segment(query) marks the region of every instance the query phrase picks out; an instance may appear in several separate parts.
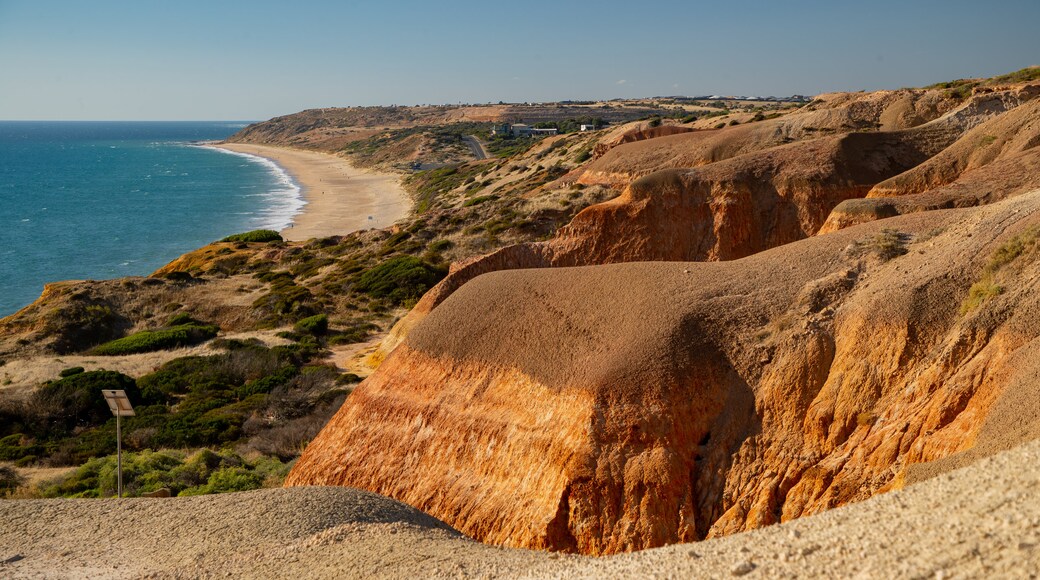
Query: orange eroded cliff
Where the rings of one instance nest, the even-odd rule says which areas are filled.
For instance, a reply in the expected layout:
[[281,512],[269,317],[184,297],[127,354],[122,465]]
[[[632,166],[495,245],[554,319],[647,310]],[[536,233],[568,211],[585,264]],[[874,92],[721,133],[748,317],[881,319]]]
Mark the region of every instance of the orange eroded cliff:
[[[984,207],[904,216],[801,241],[738,260],[716,263],[633,263],[591,267],[502,271],[481,276],[462,286],[423,319],[308,448],[288,479],[288,485],[335,484],[363,487],[412,504],[488,543],[602,554],[650,547],[749,529],[855,501],[901,483],[922,463],[1004,445],[1035,431],[1040,385],[1020,362],[1034,357],[1040,305],[1031,289],[1040,272],[1035,245],[1040,190]],[[1004,290],[972,302],[968,291],[996,250],[1011,243],[1028,248],[989,274]],[[1010,400],[1023,410],[1014,430],[993,417]]]

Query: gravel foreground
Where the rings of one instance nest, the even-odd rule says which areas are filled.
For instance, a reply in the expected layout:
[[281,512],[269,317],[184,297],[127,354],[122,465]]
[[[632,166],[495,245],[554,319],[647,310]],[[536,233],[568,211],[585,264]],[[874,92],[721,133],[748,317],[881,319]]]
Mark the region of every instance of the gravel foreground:
[[1040,575],[1040,441],[1035,441],[928,481],[854,505],[780,525],[719,539],[603,558],[594,558],[499,548],[476,543],[423,512],[381,496],[349,488],[292,488],[184,498],[107,500],[16,500],[0,502],[0,577],[5,578],[489,578],[687,578],[691,577],[992,578],[1034,578]]

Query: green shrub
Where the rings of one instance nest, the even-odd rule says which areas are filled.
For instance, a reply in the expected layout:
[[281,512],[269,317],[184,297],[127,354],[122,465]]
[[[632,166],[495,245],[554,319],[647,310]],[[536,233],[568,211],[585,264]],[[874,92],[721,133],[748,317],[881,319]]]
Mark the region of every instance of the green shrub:
[[450,240],[442,239],[433,242],[428,245],[428,250],[435,252],[441,252],[445,250],[450,249],[454,244]]
[[259,280],[270,284],[270,289],[268,293],[254,301],[253,306],[268,313],[268,321],[274,323],[278,322],[287,317],[291,319],[307,316],[314,314],[311,304],[315,298],[308,289],[295,283],[293,275],[288,272],[268,272],[258,275]]
[[98,370],[75,374],[46,384],[33,393],[31,407],[39,410],[41,420],[46,421],[45,431],[67,430],[77,427],[101,425],[113,417],[102,395],[101,390],[112,389],[124,390],[132,402],[140,401],[140,394],[133,378],[115,371]]
[[498,199],[498,197],[493,195],[483,195],[472,198],[468,200],[463,203],[463,207],[469,207],[493,200]]
[[279,386],[285,385],[295,377],[298,373],[297,367],[290,365],[286,365],[274,373],[247,383],[236,389],[236,394],[242,398],[246,398],[256,394],[264,394],[269,393]]
[[345,373],[336,378],[336,384],[353,384],[361,382],[363,379],[359,375],[352,373]]
[[[204,449],[185,457],[185,452],[172,451],[164,452],[147,451],[124,453],[123,462],[125,496],[135,496],[162,488],[170,489],[173,495],[194,495],[258,489],[266,482],[278,485],[288,471],[288,466],[275,458],[262,458],[253,463],[243,459],[233,452],[215,452]],[[108,497],[116,494],[116,456],[110,455],[89,460],[74,471],[55,482],[46,485],[40,490],[45,497]]]
[[65,378],[74,375],[82,373],[85,371],[84,367],[79,366],[63,369],[65,370],[60,371],[59,376],[61,378]]
[[189,324],[152,331],[142,331],[129,336],[100,345],[93,350],[93,354],[105,356],[115,356],[148,352],[198,344],[215,337],[219,330],[218,326],[204,325]]
[[0,466],[0,494],[12,491],[25,483],[25,479],[13,468],[6,466]]
[[27,437],[19,432],[5,437],[0,438],[0,461],[12,461],[16,462],[28,457],[35,457],[43,452],[42,447],[29,442]]
[[167,327],[173,327],[187,325],[203,325],[205,324],[195,319],[186,313],[178,313],[169,318],[166,324]]
[[446,268],[430,264],[412,256],[396,256],[358,275],[354,280],[354,288],[374,298],[386,298],[395,306],[411,300],[417,300],[447,274]]
[[317,336],[327,334],[329,326],[328,317],[326,314],[320,314],[305,318],[297,322],[294,326],[294,330],[299,333],[304,333]]
[[264,229],[260,229],[228,236],[219,241],[224,242],[250,242],[259,243],[277,241],[283,241],[282,236],[276,231]]

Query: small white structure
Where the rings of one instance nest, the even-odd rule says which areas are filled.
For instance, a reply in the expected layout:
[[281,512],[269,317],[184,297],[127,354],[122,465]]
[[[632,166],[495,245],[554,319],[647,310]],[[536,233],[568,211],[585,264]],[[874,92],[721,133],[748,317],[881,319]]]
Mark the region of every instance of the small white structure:
[[581,124],[580,127],[580,132],[593,131],[598,130],[599,128],[600,127],[594,124]]
[[525,124],[507,124],[493,126],[491,133],[493,135],[510,135],[513,137],[520,137],[543,136],[554,135],[558,134],[558,129],[554,128],[535,128]]

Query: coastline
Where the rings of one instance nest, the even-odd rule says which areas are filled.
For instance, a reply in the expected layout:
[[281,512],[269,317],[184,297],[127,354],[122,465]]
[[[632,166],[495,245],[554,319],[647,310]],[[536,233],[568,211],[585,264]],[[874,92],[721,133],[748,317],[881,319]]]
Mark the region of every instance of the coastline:
[[280,232],[286,240],[301,241],[313,238],[343,235],[359,230],[387,227],[407,216],[412,207],[411,199],[400,184],[399,176],[356,168],[343,158],[330,154],[275,146],[235,143],[208,143],[203,146],[267,159],[286,171],[300,187],[305,203],[299,213],[292,217],[292,223]]

